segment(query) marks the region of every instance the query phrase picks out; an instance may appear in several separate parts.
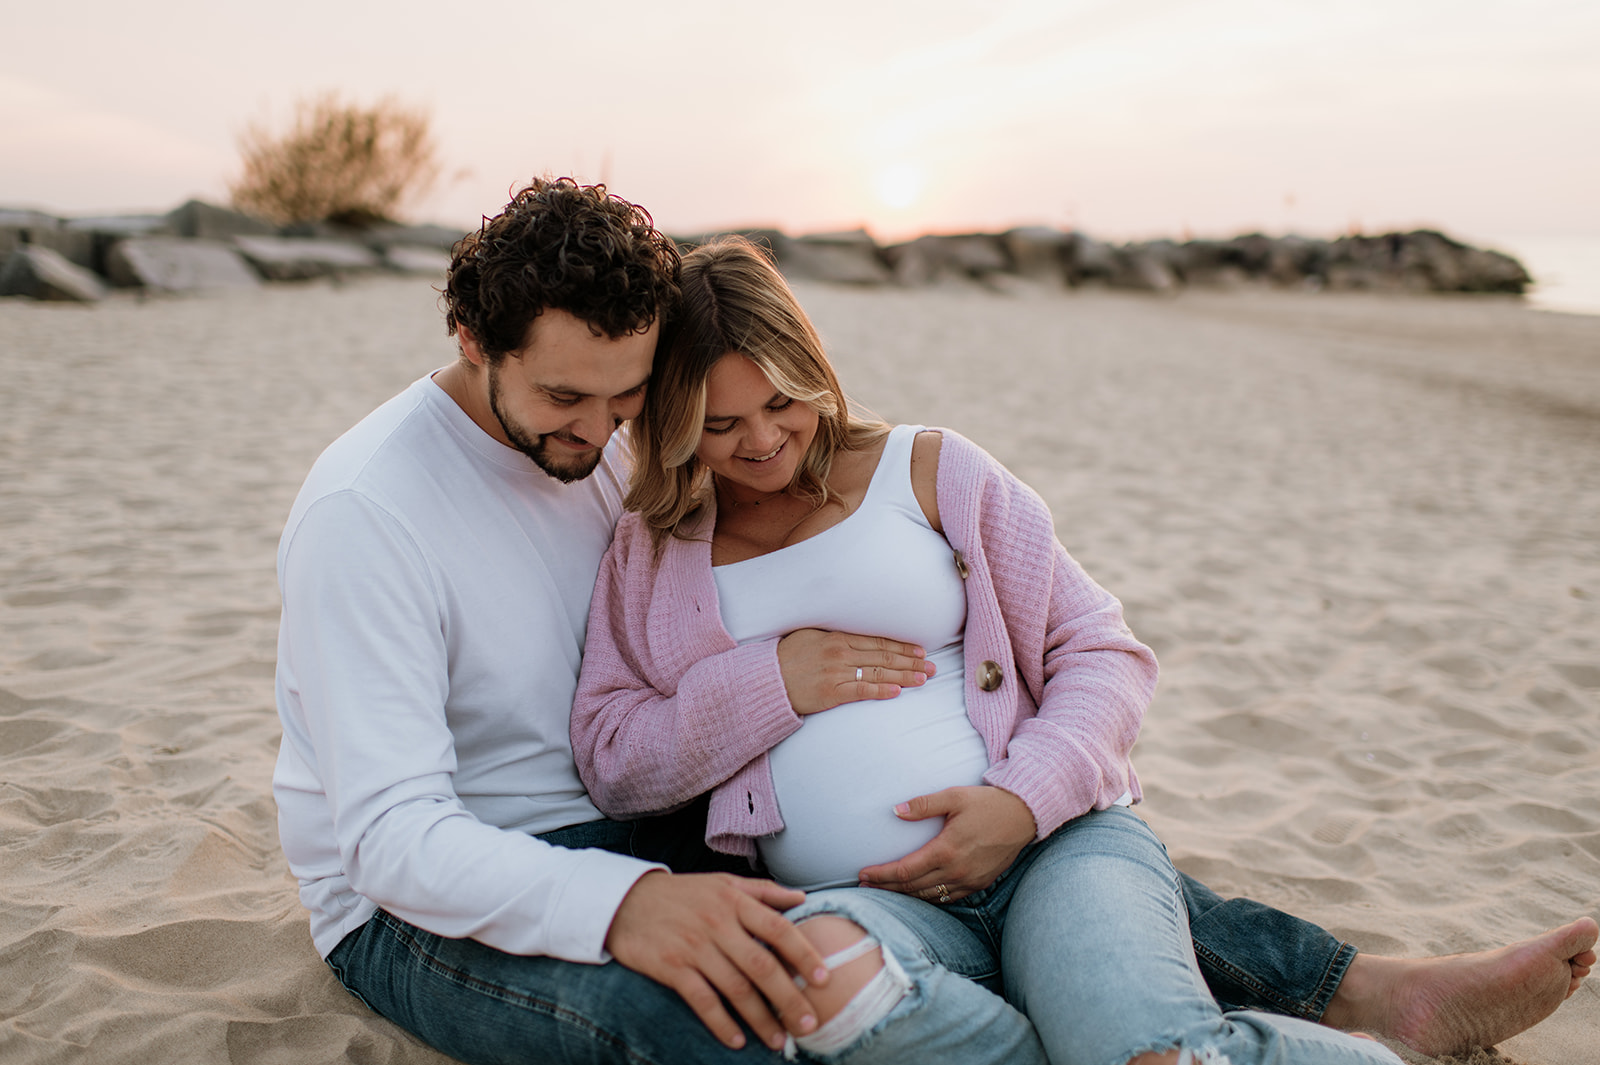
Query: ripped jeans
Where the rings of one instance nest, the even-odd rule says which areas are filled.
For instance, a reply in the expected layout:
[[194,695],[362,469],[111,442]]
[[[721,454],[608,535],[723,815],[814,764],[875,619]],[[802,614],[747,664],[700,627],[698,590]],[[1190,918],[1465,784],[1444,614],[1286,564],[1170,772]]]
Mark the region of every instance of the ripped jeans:
[[[896,1062],[1035,1063],[1054,1065],[1120,1065],[1142,1052],[1188,1050],[1187,1062],[1239,1065],[1399,1065],[1400,1059],[1385,1048],[1295,1017],[1219,1006],[1201,971],[1191,939],[1185,884],[1171,864],[1164,847],[1138,815],[1116,807],[1082,816],[1027,850],[990,888],[943,907],[884,891],[845,889],[813,893],[791,918],[826,912],[848,917],[877,937],[911,978],[912,989],[853,1049],[821,1060],[847,1065]],[[959,1025],[946,1014],[944,979],[951,968],[965,973],[980,985],[997,990],[1025,1017],[998,1011],[983,1024]],[[1039,1043],[1030,1047],[1019,1027],[1028,1023]]]
[[[805,1057],[842,1065],[1120,1065],[1138,1052],[1184,1046],[1198,1062],[1393,1065],[1400,1060],[1381,1046],[1284,1016],[1232,1008],[1235,1004],[1319,1017],[1354,953],[1313,926],[1246,900],[1223,900],[1174,871],[1161,844],[1135,814],[1118,807],[1077,819],[1026,850],[994,885],[944,908],[891,892],[857,889],[814,892],[790,917],[836,913],[869,930],[909,979],[911,989],[842,1051]],[[442,1052],[467,1062],[525,1062],[545,1065],[779,1065],[782,1057],[755,1042],[740,1052],[721,1046],[672,991],[617,964],[593,965],[505,954],[474,941],[440,938],[380,911],[336,947],[327,960],[345,986],[375,1010]],[[633,825],[601,821],[548,833],[542,838],[567,847],[592,846],[658,858],[672,857],[639,845]]]

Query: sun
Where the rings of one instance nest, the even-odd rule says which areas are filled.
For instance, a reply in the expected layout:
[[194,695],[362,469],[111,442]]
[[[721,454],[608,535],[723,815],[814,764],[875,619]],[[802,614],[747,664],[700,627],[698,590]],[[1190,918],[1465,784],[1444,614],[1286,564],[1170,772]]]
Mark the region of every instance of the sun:
[[922,168],[913,164],[895,164],[879,171],[874,180],[874,186],[877,196],[884,205],[897,210],[911,207],[920,199],[926,183],[926,176]]

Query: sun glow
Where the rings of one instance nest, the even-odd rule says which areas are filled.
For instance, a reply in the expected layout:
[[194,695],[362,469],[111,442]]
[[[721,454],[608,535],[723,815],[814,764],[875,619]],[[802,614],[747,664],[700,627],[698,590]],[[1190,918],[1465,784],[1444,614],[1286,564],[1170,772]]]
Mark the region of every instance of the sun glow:
[[926,183],[926,176],[922,168],[911,164],[897,164],[879,171],[874,180],[874,188],[879,199],[884,205],[897,210],[902,210],[913,206],[920,199]]

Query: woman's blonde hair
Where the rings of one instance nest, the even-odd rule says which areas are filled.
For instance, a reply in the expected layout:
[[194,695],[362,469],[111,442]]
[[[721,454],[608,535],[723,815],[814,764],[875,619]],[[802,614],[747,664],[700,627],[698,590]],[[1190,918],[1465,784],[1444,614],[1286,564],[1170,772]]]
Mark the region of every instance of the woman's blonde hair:
[[818,335],[782,276],[761,249],[742,237],[723,237],[687,253],[682,258],[681,302],[659,345],[643,410],[630,431],[635,464],[625,506],[642,514],[658,549],[701,507],[713,491],[708,471],[695,455],[703,430],[708,375],[724,355],[739,354],[756,363],[780,394],[808,404],[819,416],[818,432],[800,464],[791,487],[820,508],[832,497],[826,483],[834,456],[840,450],[856,450],[888,433],[889,427],[873,415],[852,413]]

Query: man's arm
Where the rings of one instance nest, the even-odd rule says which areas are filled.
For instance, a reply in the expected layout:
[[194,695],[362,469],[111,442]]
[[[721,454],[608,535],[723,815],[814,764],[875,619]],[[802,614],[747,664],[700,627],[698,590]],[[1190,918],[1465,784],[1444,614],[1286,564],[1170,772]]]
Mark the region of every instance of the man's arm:
[[282,573],[288,701],[284,736],[316,770],[332,817],[341,869],[353,889],[395,915],[439,935],[475,939],[509,953],[548,955],[577,962],[617,960],[678,990],[719,1037],[732,1046],[743,1040],[717,995],[724,995],[765,1042],[783,1044],[774,1010],[800,1035],[812,1011],[768,947],[799,973],[818,970],[821,958],[774,907],[796,904],[802,896],[765,883],[721,876],[675,877],[646,862],[600,850],[570,850],[478,821],[453,790],[457,754],[445,710],[450,681],[445,619],[426,560],[400,523],[365,498],[347,492],[320,500],[302,519],[285,550]]

